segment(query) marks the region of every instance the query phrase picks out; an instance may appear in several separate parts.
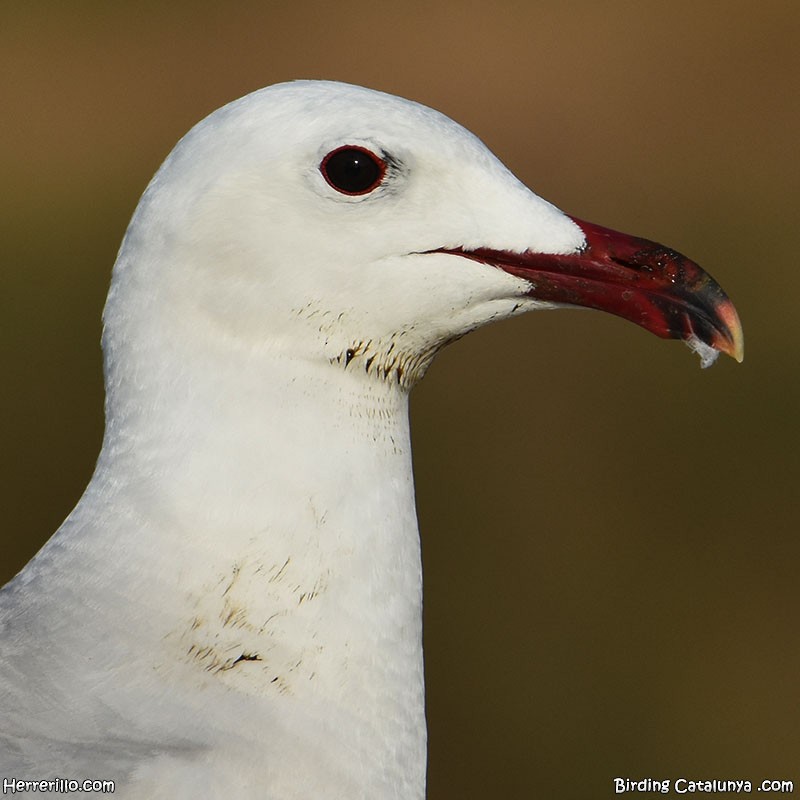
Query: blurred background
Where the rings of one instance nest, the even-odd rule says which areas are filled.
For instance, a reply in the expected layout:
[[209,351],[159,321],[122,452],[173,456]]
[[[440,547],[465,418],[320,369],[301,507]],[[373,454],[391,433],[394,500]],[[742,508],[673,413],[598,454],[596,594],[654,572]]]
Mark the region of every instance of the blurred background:
[[704,372],[690,351],[608,315],[570,311],[534,314],[479,331],[445,350],[413,395],[412,414],[419,513],[424,547],[431,800],[506,797],[586,798],[613,795],[613,778],[793,779],[800,788],[798,403],[800,340],[797,324],[800,100],[800,6],[794,2],[441,2],[263,2],[3,3],[0,7],[0,274],[2,278],[2,505],[0,579],[7,580],[31,557],[71,510],[91,474],[102,436],[101,311],[117,247],[144,186],[180,135],[217,106],[266,84],[300,77],[340,79],[396,93],[438,108],[474,131],[533,190],[579,217],[662,242],[690,255],[713,274],[736,303],[745,327],[746,361],[740,366],[726,358]]

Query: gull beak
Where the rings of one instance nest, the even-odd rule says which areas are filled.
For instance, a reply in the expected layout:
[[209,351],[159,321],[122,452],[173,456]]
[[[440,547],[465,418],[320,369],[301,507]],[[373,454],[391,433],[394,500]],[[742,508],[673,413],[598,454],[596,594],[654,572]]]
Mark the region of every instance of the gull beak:
[[623,317],[661,337],[682,339],[695,349],[710,348],[730,355],[738,362],[743,361],[743,332],[735,307],[716,281],[697,264],[681,254],[663,245],[572,218],[585,235],[585,245],[574,254],[516,253],[484,249],[447,251],[495,266],[530,283],[529,296],[538,300],[597,309]]

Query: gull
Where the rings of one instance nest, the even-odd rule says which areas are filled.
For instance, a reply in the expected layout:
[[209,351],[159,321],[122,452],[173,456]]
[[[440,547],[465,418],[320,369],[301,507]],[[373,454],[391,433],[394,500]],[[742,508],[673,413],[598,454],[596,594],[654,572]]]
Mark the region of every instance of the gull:
[[22,781],[93,779],[112,780],[120,798],[355,798],[412,800],[425,795],[426,748],[421,617],[422,581],[407,409],[409,393],[442,347],[481,325],[537,309],[582,305],[622,316],[662,337],[684,339],[708,365],[719,351],[742,360],[742,331],[734,306],[714,280],[687,258],[666,247],[570,217],[530,191],[472,134],[439,112],[410,101],[356,86],[324,81],[296,81],[264,88],[219,109],[193,128],[170,153],[141,198],[118,253],[104,314],[105,433],[95,472],[75,509],[33,560],[0,593],[0,780]]

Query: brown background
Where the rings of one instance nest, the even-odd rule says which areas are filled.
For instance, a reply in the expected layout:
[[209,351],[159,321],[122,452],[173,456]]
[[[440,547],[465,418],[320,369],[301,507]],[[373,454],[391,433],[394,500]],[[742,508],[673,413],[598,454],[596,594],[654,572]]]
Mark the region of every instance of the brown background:
[[742,367],[726,359],[704,373],[689,351],[609,316],[569,311],[532,315],[483,330],[445,350],[415,395],[412,408],[417,483],[426,572],[426,648],[429,694],[431,800],[496,797],[590,798],[613,795],[612,777],[792,778],[800,788],[798,405],[798,198],[800,6],[795,2],[619,2],[347,2],[4,3],[0,8],[0,269],[2,273],[2,504],[0,580],[15,573],[67,515],[90,475],[102,433],[100,314],[115,253],[139,194],[178,137],[216,106],[265,84],[298,77],[330,77],[394,92],[437,107],[475,131],[532,188],[574,215],[665,242],[691,255],[714,274],[737,303],[746,330],[747,358]]

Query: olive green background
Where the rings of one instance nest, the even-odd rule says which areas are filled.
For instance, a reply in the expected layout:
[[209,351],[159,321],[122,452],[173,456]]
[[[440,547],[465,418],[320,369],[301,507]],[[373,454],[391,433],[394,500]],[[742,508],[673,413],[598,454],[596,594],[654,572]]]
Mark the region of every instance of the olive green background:
[[475,131],[533,190],[579,217],[661,241],[691,256],[713,273],[737,304],[745,328],[746,360],[740,367],[727,357],[705,372],[688,350],[605,314],[571,311],[534,314],[478,331],[444,351],[413,396],[412,415],[419,511],[424,547],[431,800],[500,797],[594,798],[613,795],[613,777],[792,779],[800,789],[800,514],[797,419],[800,378],[798,211],[800,196],[800,6],[795,2],[349,2],[300,2],[141,2],[3,3],[0,8],[0,232],[2,405],[0,579],[10,578],[52,533],[76,502],[91,473],[102,434],[100,315],[116,250],[140,194],[157,166],[185,130],[220,104],[269,83],[299,77],[342,79],[397,93],[436,107]]

